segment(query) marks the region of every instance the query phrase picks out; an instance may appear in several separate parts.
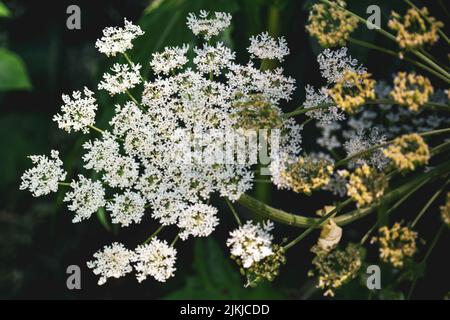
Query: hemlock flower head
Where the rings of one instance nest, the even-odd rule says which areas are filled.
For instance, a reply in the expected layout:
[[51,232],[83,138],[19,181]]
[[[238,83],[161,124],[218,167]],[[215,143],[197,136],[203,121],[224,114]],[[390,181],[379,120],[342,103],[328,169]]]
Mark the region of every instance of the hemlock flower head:
[[375,80],[371,79],[368,72],[360,73],[349,70],[345,70],[342,77],[329,91],[329,94],[337,105],[340,108],[348,113],[353,113],[368,100],[375,98]]
[[428,163],[430,156],[430,152],[428,146],[420,135],[414,133],[412,134],[404,135],[395,139],[393,143],[383,150],[384,155],[388,158],[391,159],[395,167],[402,171],[410,171],[415,170],[416,166],[422,165],[426,165]]
[[62,167],[63,163],[59,157],[59,152],[55,150],[51,150],[50,158],[44,155],[32,155],[28,157],[35,166],[32,168],[25,171],[21,178],[22,181],[20,186],[20,190],[29,189],[33,196],[37,197],[58,191],[58,183],[65,180],[66,176],[66,173]]
[[273,224],[271,221],[267,221],[261,224],[254,224],[250,221],[247,221],[244,225],[235,230],[230,233],[230,237],[227,241],[227,245],[230,249],[231,254],[235,259],[239,259],[244,269],[249,269],[252,265],[273,254],[272,245],[272,241],[273,237],[270,232],[273,230]]
[[217,209],[209,205],[203,204],[194,204],[182,212],[179,217],[177,226],[182,230],[179,235],[182,240],[185,240],[191,235],[195,237],[205,237],[210,235],[215,229],[219,222],[217,215]]
[[364,257],[364,251],[358,244],[349,243],[345,249],[335,249],[330,252],[320,251],[315,252],[316,254],[312,261],[315,269],[308,272],[308,276],[318,276],[318,281],[317,288],[325,289],[324,296],[335,296],[335,290],[356,277],[362,265]]
[[[322,47],[327,47],[344,46],[350,34],[357,28],[358,23],[358,19],[349,14],[340,8],[333,5],[329,6],[321,3],[312,6],[308,19],[309,24],[305,27],[310,35],[316,38]],[[334,2],[340,6],[346,8],[346,2],[342,0],[338,0]]]
[[448,192],[446,197],[446,201],[444,205],[440,207],[441,214],[441,218],[444,223],[449,227],[450,227],[450,192]]
[[393,99],[399,104],[407,106],[411,111],[418,111],[421,106],[429,101],[429,97],[433,94],[434,90],[429,79],[423,76],[413,73],[399,72],[396,76],[394,80],[394,88],[390,94]]
[[347,195],[353,199],[356,203],[358,207],[362,207],[371,204],[382,196],[387,186],[387,181],[384,174],[371,167],[364,163],[363,165],[355,169],[355,171],[350,174],[349,181],[347,184]]
[[105,172],[103,176],[103,181],[109,185],[110,187],[127,188],[131,187],[135,182],[139,175],[139,164],[135,161],[133,157],[127,156],[123,156],[119,155],[112,158],[108,159],[109,163],[103,168]]
[[106,210],[111,212],[112,223],[119,223],[122,227],[126,227],[133,223],[139,223],[141,220],[145,212],[145,207],[146,201],[139,193],[131,191],[125,191],[124,194],[115,194],[114,199],[106,204]]
[[135,255],[133,251],[126,249],[123,244],[115,242],[108,246],[104,246],[103,250],[97,251],[94,255],[94,260],[87,262],[88,268],[93,269],[94,274],[101,276],[97,284],[102,285],[106,282],[108,278],[119,278],[131,272],[132,270],[131,262],[135,259]]
[[176,249],[168,245],[166,241],[162,241],[153,237],[150,243],[138,246],[135,250],[135,260],[136,264],[135,267],[138,282],[142,282],[149,276],[153,277],[156,281],[164,282],[168,279],[174,276],[174,272],[176,271],[175,265],[177,252]]
[[114,56],[118,53],[124,53],[133,47],[132,42],[135,38],[139,36],[144,34],[141,28],[124,18],[124,27],[108,27],[103,30],[103,34],[102,38],[97,40],[95,45],[101,53],[103,53],[108,56]]
[[391,228],[384,226],[379,229],[379,237],[372,237],[371,243],[378,242],[379,246],[380,258],[385,262],[390,264],[396,268],[402,268],[404,265],[407,259],[411,258],[417,251],[416,241],[417,237],[417,232],[413,231],[408,227],[404,226],[400,223],[396,222]]
[[115,63],[111,69],[112,74],[108,73],[103,74],[103,80],[99,83],[98,87],[99,91],[101,89],[108,91],[111,96],[119,93],[123,93],[132,88],[141,82],[140,75],[141,64],[133,64],[130,68],[130,65],[126,64],[121,64]]
[[400,47],[406,49],[413,49],[422,47],[426,44],[431,45],[439,40],[438,30],[445,25],[441,22],[436,20],[434,17],[430,16],[427,8],[424,7],[418,11],[416,8],[410,8],[405,15],[401,15],[393,11],[391,14],[391,18],[388,23],[389,28],[390,28],[396,32],[396,39]]
[[106,202],[104,198],[105,196],[105,191],[100,181],[92,181],[92,180],[84,177],[83,175],[78,175],[78,181],[71,181],[70,186],[73,190],[66,193],[64,200],[66,202],[72,202],[68,205],[68,209],[75,212],[75,216],[71,221],[75,223],[87,219],[100,208],[104,206]]
[[333,165],[331,161],[320,157],[310,156],[300,157],[295,159],[283,157],[276,159],[271,163],[272,181],[279,189],[289,189],[295,192],[300,193],[311,194],[313,190],[316,190],[328,184],[330,180],[330,177],[333,172]]
[[305,88],[306,94],[306,98],[303,104],[303,108],[313,108],[321,105],[330,104],[329,108],[325,109],[318,109],[312,110],[307,112],[306,115],[311,118],[316,119],[323,125],[327,125],[333,122],[345,120],[346,117],[344,112],[333,103],[333,101],[329,95],[327,87],[322,87],[316,92],[313,86],[307,85]]
[[79,91],[74,91],[71,96],[63,94],[62,99],[64,103],[61,107],[62,114],[58,114],[53,117],[53,121],[58,123],[59,128],[63,129],[70,133],[72,130],[76,132],[81,131],[84,133],[88,133],[90,126],[95,124],[95,119],[96,111],[98,107],[92,91],[85,87],[83,93]]
[[204,36],[205,40],[209,40],[213,36],[217,36],[222,31],[227,28],[230,24],[232,16],[229,13],[217,12],[214,13],[214,17],[210,16],[208,11],[201,10],[198,17],[193,13],[189,13],[187,20],[187,25],[190,30],[196,35]]
[[203,73],[211,73],[217,76],[221,75],[221,70],[229,66],[235,58],[235,53],[233,52],[221,42],[217,42],[215,46],[211,46],[205,43],[202,48],[193,48],[196,55],[193,61],[195,63],[198,70]]
[[289,49],[285,40],[284,37],[279,37],[277,40],[270,36],[268,32],[264,32],[256,36],[252,36],[250,39],[251,43],[247,50],[251,55],[252,57],[256,57],[260,59],[269,59],[273,60],[276,59],[282,62],[285,56],[289,54]]
[[161,74],[168,75],[171,71],[182,68],[188,61],[186,55],[189,49],[189,45],[185,44],[181,47],[176,46],[174,47],[166,47],[163,52],[153,53],[152,56],[152,60],[150,61],[150,65],[156,75]]

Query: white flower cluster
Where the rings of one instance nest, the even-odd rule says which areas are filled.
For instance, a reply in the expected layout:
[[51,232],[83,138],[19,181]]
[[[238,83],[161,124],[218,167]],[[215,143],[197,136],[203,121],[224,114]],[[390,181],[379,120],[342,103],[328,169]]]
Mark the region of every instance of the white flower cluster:
[[156,281],[164,282],[168,279],[173,276],[176,269],[175,266],[177,250],[165,243],[167,242],[153,238],[150,243],[138,246],[135,251],[136,253],[135,261],[137,261],[135,268],[137,272],[137,279],[140,283],[149,276],[153,277]]
[[[94,127],[95,102],[90,91],[85,91],[86,98],[82,98],[80,93],[74,94],[73,100],[67,100],[58,119],[68,119],[64,129],[86,132],[88,127],[102,135],[84,143],[83,169],[95,171],[89,175],[80,175],[72,182],[64,199],[74,213],[73,222],[85,220],[100,208],[105,208],[113,223],[125,227],[142,222],[147,209],[150,216],[164,226],[173,225],[179,228],[179,237],[183,240],[193,237],[205,237],[210,235],[218,225],[217,209],[207,203],[213,193],[234,201],[253,186],[255,160],[238,161],[242,146],[236,146],[238,139],[249,137],[248,130],[266,129],[279,132],[278,139],[274,139],[273,149],[296,157],[301,149],[301,127],[291,118],[283,117],[281,102],[290,100],[295,87],[295,80],[284,75],[281,68],[262,71],[254,67],[252,63],[241,65],[235,62],[235,53],[221,42],[209,43],[191,49],[187,45],[167,48],[153,55],[150,65],[156,77],[146,81],[140,76],[141,66],[130,61],[128,65],[114,64],[111,73],[105,73],[97,89],[106,89],[112,95],[125,93],[129,100],[116,105],[107,131]],[[139,282],[149,274],[161,282],[173,275],[176,251],[163,242],[156,240],[137,249]],[[28,188],[37,196],[57,190],[58,182],[65,179],[65,172],[59,168],[63,163],[52,152],[53,161],[43,157],[31,158],[38,166],[24,173],[22,189]],[[248,235],[254,243],[240,246],[235,240],[229,240],[232,251],[243,259],[246,267],[272,253],[270,241],[272,224],[268,223],[262,227],[249,224],[233,233],[237,238],[242,233]],[[88,264],[101,277],[100,284],[110,277],[117,277],[130,272],[129,265],[135,257],[121,245],[116,243],[95,254],[96,259]],[[132,40],[142,33],[138,27],[126,21],[125,28],[107,28],[97,45],[101,52],[111,56],[132,48]],[[230,14],[216,13],[211,19],[203,10],[198,18],[192,14],[188,17],[188,24],[195,34],[200,34],[208,39],[229,25],[231,18]],[[278,41],[279,48],[278,57],[288,51],[284,39]],[[187,66],[189,56],[193,56],[192,68]],[[272,116],[268,120],[264,108]],[[253,151],[261,149],[261,145],[257,144]],[[132,87],[136,98],[129,91]],[[232,148],[225,147],[231,142]]]
[[51,150],[51,154],[50,158],[44,155],[33,155],[29,156],[32,162],[35,166],[32,168],[25,171],[21,178],[22,180],[20,187],[20,190],[30,189],[28,190],[36,197],[49,194],[51,192],[56,192],[58,189],[58,183],[66,178],[66,173],[62,167],[63,163],[59,157],[59,152],[55,150]]
[[275,39],[268,34],[268,32],[264,32],[256,36],[252,36],[250,39],[251,44],[248,48],[248,52],[254,57],[261,59],[277,59],[281,62],[283,61],[285,56],[289,54],[289,49],[285,40],[284,37],[279,37],[278,40]]
[[132,272],[131,262],[135,259],[135,253],[132,251],[127,249],[120,243],[115,242],[108,246],[104,246],[103,251],[99,250],[94,255],[94,260],[87,262],[87,267],[93,269],[94,274],[101,276],[97,284],[102,285],[106,282],[108,278],[120,278],[128,273]]
[[363,66],[358,66],[358,61],[347,55],[348,48],[344,47],[336,50],[327,49],[323,50],[318,56],[317,59],[322,77],[327,80],[327,85],[320,88],[316,91],[313,86],[309,85],[305,86],[306,98],[303,107],[306,108],[313,108],[317,106],[329,104],[329,107],[324,109],[317,109],[307,112],[306,115],[319,121],[318,124],[322,126],[326,126],[334,122],[345,120],[345,113],[334,104],[328,92],[329,88],[341,79],[345,71],[350,70],[355,72],[362,73],[366,70]]
[[177,250],[170,246],[165,242],[154,238],[148,243],[140,245],[133,251],[126,248],[123,244],[115,242],[109,246],[105,246],[102,250],[97,251],[94,255],[94,260],[87,262],[87,266],[93,270],[94,274],[101,275],[97,284],[102,285],[110,278],[120,278],[131,272],[135,269],[138,282],[144,281],[149,276],[153,277],[156,281],[164,282],[174,275]]
[[247,221],[247,223],[230,233],[230,237],[227,241],[227,246],[230,247],[230,251],[232,255],[241,259],[243,267],[247,268],[251,267],[253,263],[257,262],[273,254],[272,247],[272,241],[273,237],[270,232],[273,230],[273,224],[271,221],[267,221],[261,224],[254,224],[250,221]]
[[108,27],[103,30],[103,37],[97,40],[95,45],[101,53],[103,53],[108,56],[114,56],[118,53],[124,53],[128,50],[132,48],[132,42],[135,38],[144,34],[144,33],[139,26],[135,25],[126,19],[124,19],[124,28],[116,27]]
[[209,18],[209,11],[201,10],[198,17],[193,13],[189,13],[187,20],[187,25],[189,29],[191,29],[194,34],[204,36],[205,40],[209,40],[212,36],[216,36],[223,30],[227,28],[230,24],[232,16],[230,14],[221,12],[215,12],[213,17]]
[[53,120],[58,123],[59,128],[65,130],[70,133],[72,130],[76,132],[81,130],[84,134],[89,131],[89,127],[95,123],[95,113],[98,107],[92,91],[85,87],[83,93],[79,91],[74,91],[71,96],[63,94],[62,97],[64,104],[61,108],[62,114],[58,114],[54,116]]
[[76,212],[75,216],[71,222],[79,222],[85,219],[87,219],[101,207],[105,206],[105,191],[102,185],[99,181],[92,181],[79,174],[79,181],[71,181],[70,186],[74,191],[67,192],[64,199],[65,203],[71,201],[71,204],[68,205],[68,209]]
[[191,235],[195,237],[206,237],[210,235],[217,225],[218,225],[219,221],[217,217],[217,209],[209,205],[203,204],[194,204],[186,209],[182,214],[180,214],[179,220],[177,226],[182,230],[179,235],[181,239],[185,240]]
[[139,64],[127,65],[129,64],[121,64],[115,63],[111,69],[114,74],[107,73],[103,74],[103,81],[99,82],[98,89],[103,89],[108,91],[111,96],[121,93],[123,93],[132,88],[141,82],[140,77],[140,73],[141,65]]
[[151,59],[150,64],[155,74],[162,74],[167,75],[173,70],[181,68],[188,62],[186,55],[189,49],[189,45],[184,45],[181,47],[166,47],[163,52],[157,53],[152,53],[152,61]]

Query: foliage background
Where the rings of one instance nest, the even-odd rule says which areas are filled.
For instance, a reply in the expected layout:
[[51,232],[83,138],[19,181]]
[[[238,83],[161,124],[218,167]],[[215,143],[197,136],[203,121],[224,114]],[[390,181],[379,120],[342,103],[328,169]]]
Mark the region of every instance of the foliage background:
[[[106,217],[101,216],[79,224],[72,224],[60,193],[36,199],[29,194],[18,190],[21,173],[31,165],[26,155],[47,153],[50,148],[59,149],[71,177],[81,168],[77,156],[86,137],[63,134],[51,119],[61,105],[61,95],[86,86],[94,89],[102,73],[111,63],[93,47],[105,26],[121,25],[124,17],[139,23],[146,32],[130,55],[148,69],[148,60],[152,53],[168,45],[176,45],[187,42],[195,46],[195,39],[184,24],[187,13],[201,9],[232,12],[233,18],[232,27],[223,35],[223,40],[237,51],[237,60],[246,62],[249,36],[267,30],[273,35],[285,35],[292,52],[284,63],[286,73],[297,79],[298,91],[286,110],[291,110],[300,105],[304,97],[303,87],[306,83],[321,84],[315,56],[321,49],[304,31],[309,1],[287,0],[243,0],[65,1],[27,1],[13,0],[0,2],[0,298],[85,298],[252,299],[298,299],[321,298],[321,293],[314,289],[314,282],[306,276],[313,255],[309,251],[316,237],[312,235],[287,255],[288,262],[275,282],[246,290],[237,269],[228,258],[224,242],[229,231],[235,227],[227,208],[219,201],[221,224],[212,239],[190,241],[178,244],[179,254],[177,276],[164,285],[151,280],[138,284],[132,276],[112,281],[101,287],[97,287],[95,276],[84,266],[95,250],[112,241],[123,241],[132,246],[142,242],[155,226],[151,221],[120,231],[109,225]],[[413,298],[441,298],[448,292],[450,283],[448,245],[450,239],[448,231],[434,250],[425,268],[426,277],[418,282]],[[313,212],[330,199],[324,193],[308,197],[277,191],[268,185],[255,187],[254,194],[275,206],[296,212]],[[357,280],[338,291],[337,298],[403,298],[410,285],[394,282],[398,275],[386,266],[382,266],[383,291],[371,293]],[[387,56],[350,46],[351,55],[366,65],[376,79],[391,79],[392,73],[405,66]],[[352,9],[362,14],[369,4],[379,4],[383,11],[382,24],[386,23],[391,8],[405,8],[401,1],[377,1],[356,0],[348,2]],[[435,205],[419,227],[421,237],[429,241],[440,223]],[[72,291],[66,289],[66,267],[72,264],[80,265],[82,272],[82,290]],[[345,228],[344,241],[358,240],[375,219],[370,216]],[[82,30],[67,30],[66,25],[66,7],[77,3],[81,9]],[[114,103],[120,102],[100,92],[99,128],[110,117]],[[360,27],[354,37],[370,42],[378,40],[376,34]],[[305,150],[313,150],[315,142],[313,125],[304,135]],[[410,203],[401,207],[401,215],[412,217],[417,211],[418,203]],[[294,237],[300,230],[277,225],[276,234]],[[439,20],[448,21],[447,12],[430,9]],[[376,263],[376,248],[370,248],[368,260]],[[428,198],[425,189],[423,198],[415,200],[422,203]],[[253,217],[240,208],[246,218]],[[164,237],[174,237],[169,231]]]

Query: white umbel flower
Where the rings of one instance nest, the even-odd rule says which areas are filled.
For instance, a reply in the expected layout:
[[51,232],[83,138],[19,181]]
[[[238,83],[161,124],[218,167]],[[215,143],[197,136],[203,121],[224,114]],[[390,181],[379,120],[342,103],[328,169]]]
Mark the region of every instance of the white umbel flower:
[[217,42],[216,46],[211,46],[207,44],[204,44],[203,48],[194,48],[196,56],[193,61],[196,65],[198,70],[203,73],[212,73],[217,76],[219,76],[222,69],[230,66],[232,61],[235,59],[235,53],[233,52],[221,42]]
[[98,107],[92,91],[85,87],[83,93],[79,91],[74,91],[71,96],[63,94],[62,99],[64,103],[61,107],[62,114],[56,114],[52,120],[58,123],[58,127],[70,133],[72,130],[76,132],[81,131],[88,134],[89,126],[95,124],[95,113]]
[[179,235],[181,239],[185,240],[191,235],[195,237],[207,237],[212,233],[219,222],[217,215],[217,209],[209,205],[204,204],[200,203],[197,203],[187,208],[182,214],[181,212],[178,223],[178,227],[182,229]]
[[131,157],[127,156],[118,156],[107,160],[109,161],[103,169],[107,172],[103,175],[103,179],[110,187],[128,188],[132,186],[138,177],[139,173],[139,166],[137,162]]
[[252,36],[250,39],[251,44],[248,48],[248,52],[250,53],[252,57],[256,57],[260,59],[269,59],[273,60],[276,59],[282,62],[285,56],[289,54],[289,49],[286,41],[284,37],[280,37],[276,40],[267,33],[269,32],[264,32],[256,36]]
[[191,29],[194,34],[204,36],[205,40],[209,40],[212,36],[216,36],[223,30],[227,28],[230,24],[232,16],[230,14],[221,12],[215,12],[214,17],[208,18],[209,12],[201,10],[198,17],[193,13],[189,13],[187,20],[187,25],[189,29]]
[[102,185],[99,181],[93,181],[81,175],[78,176],[79,181],[72,181],[70,185],[73,191],[66,193],[64,200],[66,202],[72,201],[68,206],[68,209],[75,212],[75,216],[71,221],[75,223],[87,219],[101,207],[105,206],[105,191]]
[[103,80],[98,84],[98,89],[102,89],[107,90],[110,94],[112,96],[116,94],[123,93],[132,88],[141,82],[140,73],[141,65],[139,64],[127,65],[129,64],[121,64],[115,63],[111,69],[114,74],[107,73],[103,74]]
[[123,53],[133,47],[132,42],[135,38],[139,36],[145,34],[140,27],[125,19],[124,20],[124,27],[108,27],[103,30],[103,34],[102,38],[97,40],[95,45],[101,53],[103,53],[108,56],[114,56],[118,53]]
[[108,246],[104,246],[103,250],[97,251],[94,255],[94,260],[86,262],[89,269],[93,269],[94,274],[101,276],[97,284],[102,285],[106,282],[108,278],[119,278],[131,272],[132,270],[131,262],[135,259],[135,255],[133,251],[127,249],[120,243],[115,242]]
[[261,260],[273,254],[272,247],[272,242],[273,236],[269,233],[273,228],[273,223],[270,221],[261,224],[253,224],[248,220],[246,224],[231,232],[230,233],[230,237],[227,241],[227,245],[230,249],[232,255],[241,259],[244,268],[249,268],[252,264]]
[[332,122],[345,120],[345,113],[339,108],[335,105],[332,104],[332,100],[328,93],[328,87],[322,87],[316,92],[313,86],[307,84],[305,88],[306,94],[306,98],[303,104],[303,108],[313,108],[322,105],[326,104],[330,104],[329,108],[323,109],[318,109],[312,110],[306,113],[306,115],[314,119],[318,120],[321,124],[326,125],[331,124]]
[[84,149],[89,151],[83,156],[83,160],[85,163],[84,167],[87,169],[92,169],[98,172],[110,166],[112,159],[114,159],[118,156],[119,152],[119,144],[110,133],[105,131],[102,136],[102,139],[96,139],[92,142],[90,140],[83,144]]
[[168,279],[173,276],[176,269],[175,266],[177,250],[176,249],[168,245],[166,241],[161,241],[155,238],[153,238],[150,243],[138,246],[135,251],[136,255],[136,262],[135,269],[137,272],[137,278],[138,282],[144,281],[149,276],[153,277],[156,281],[164,282]]
[[152,61],[151,59],[150,64],[155,74],[163,74],[167,75],[173,70],[180,68],[185,65],[188,61],[186,55],[189,49],[189,45],[184,44],[182,47],[166,47],[163,52],[155,53],[152,54]]
[[367,70],[362,66],[358,66],[358,61],[347,54],[348,49],[346,47],[342,47],[342,48],[334,50],[330,49],[325,49],[318,55],[317,59],[321,73],[322,77],[324,78],[331,84],[338,82],[342,77],[345,71],[349,70],[354,72],[361,73],[365,72]]
[[127,191],[121,195],[115,194],[113,201],[107,203],[106,209],[111,212],[112,223],[119,223],[123,227],[129,226],[132,223],[139,223],[141,220],[145,212],[145,207],[146,201],[139,193],[131,191]]
[[48,194],[51,192],[56,192],[58,189],[58,183],[66,178],[66,173],[62,167],[63,163],[59,157],[59,152],[55,150],[51,150],[51,154],[50,158],[44,155],[33,155],[29,156],[32,162],[35,166],[32,168],[25,171],[21,178],[22,182],[20,186],[20,190],[29,189],[33,196],[37,197]]

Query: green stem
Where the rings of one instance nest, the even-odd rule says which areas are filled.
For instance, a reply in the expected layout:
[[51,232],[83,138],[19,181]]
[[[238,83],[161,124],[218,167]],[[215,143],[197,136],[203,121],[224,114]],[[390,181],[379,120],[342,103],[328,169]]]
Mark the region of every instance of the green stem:
[[129,97],[136,105],[140,107],[140,104],[139,103],[129,91],[127,88],[125,91],[126,93]]
[[[134,64],[126,52],[124,52],[123,55],[127,61],[131,68],[132,67],[134,66]],[[141,76],[143,75],[139,74],[140,78],[143,83],[145,82],[145,79]]]
[[90,128],[93,130],[98,132],[102,134],[104,133],[104,131],[92,125],[89,125],[89,129]]
[[159,226],[157,230],[147,238],[144,242],[144,244],[147,244],[149,241],[160,233],[164,227],[164,225],[160,225],[162,226]]
[[175,245],[179,238],[179,233],[178,233],[171,243],[170,246],[173,247]]
[[242,224],[240,219],[234,207],[228,198],[225,198],[225,201],[233,214],[236,221],[239,226],[242,226]]
[[63,186],[69,186],[70,188],[70,183],[66,182],[58,182],[58,185]]
[[[374,50],[376,50],[398,58],[398,53],[394,51],[386,49],[370,43],[349,37],[348,41],[351,43]],[[445,76],[424,64],[408,57],[405,57],[401,60],[404,60],[412,64],[429,72],[444,81],[450,84],[450,80],[445,77]]]
[[435,192],[433,196],[429,199],[425,205],[414,220],[411,225],[412,228],[414,228],[418,222],[431,205],[443,191],[445,188],[450,182],[450,180],[448,180],[439,190]]
[[351,202],[351,199],[348,199],[341,203],[323,217],[319,219],[314,223],[306,230],[286,245],[284,246],[284,250],[286,251],[290,248],[298,243],[316,228],[320,226],[339,212],[347,205]]
[[428,182],[429,179],[426,179],[420,183],[416,186],[398,201],[388,210],[378,218],[376,222],[367,232],[363,237],[361,240],[360,244],[363,245],[368,239],[370,235],[380,224],[383,220],[387,217],[395,210],[405,201],[413,194],[424,185]]
[[[432,243],[428,249],[426,254],[424,258],[421,263],[423,265],[425,264],[430,255],[432,251],[436,245],[438,241],[446,227],[446,225],[444,224],[442,224],[435,236],[432,242]],[[407,300],[411,299],[411,297],[417,283],[418,278],[416,274],[415,276],[410,289],[408,293]]]
[[[243,194],[238,201],[241,205],[263,218],[272,220],[284,224],[296,227],[307,228],[318,223],[320,219],[297,214],[293,214],[279,209],[274,208],[246,194]],[[408,182],[384,195],[379,201],[388,204],[397,199],[428,178],[432,179],[450,171],[450,161],[437,166],[433,169],[409,182]],[[340,227],[362,218],[374,211],[378,205],[377,203],[364,208],[360,208],[338,216],[333,219]]]

